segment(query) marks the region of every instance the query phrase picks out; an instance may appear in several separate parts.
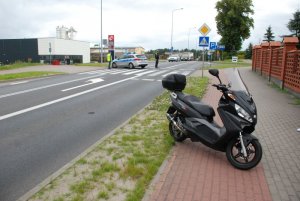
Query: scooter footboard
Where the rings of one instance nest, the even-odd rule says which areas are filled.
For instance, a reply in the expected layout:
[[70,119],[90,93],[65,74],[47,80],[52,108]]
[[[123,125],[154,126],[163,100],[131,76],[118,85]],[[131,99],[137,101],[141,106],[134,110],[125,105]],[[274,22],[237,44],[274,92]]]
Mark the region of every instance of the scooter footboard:
[[[221,128],[216,125],[209,122],[203,119],[195,118],[185,118],[185,124],[183,124],[183,127],[192,135],[197,139],[205,144],[208,143],[212,145],[216,143],[221,137],[224,134]],[[192,136],[191,139],[193,140]]]

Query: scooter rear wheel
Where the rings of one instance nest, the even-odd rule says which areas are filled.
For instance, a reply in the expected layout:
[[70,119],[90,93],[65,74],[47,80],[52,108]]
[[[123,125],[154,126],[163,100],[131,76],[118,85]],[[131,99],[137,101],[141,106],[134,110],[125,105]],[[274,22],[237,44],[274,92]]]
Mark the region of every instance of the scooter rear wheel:
[[182,133],[171,121],[169,124],[169,128],[170,134],[173,138],[175,141],[180,142],[184,141],[187,137],[184,133]]
[[261,145],[258,140],[254,139],[245,147],[247,152],[248,157],[244,157],[239,139],[232,139],[227,146],[226,151],[226,155],[229,162],[235,167],[239,169],[246,170],[250,169],[256,166],[260,161],[262,157],[262,149]]

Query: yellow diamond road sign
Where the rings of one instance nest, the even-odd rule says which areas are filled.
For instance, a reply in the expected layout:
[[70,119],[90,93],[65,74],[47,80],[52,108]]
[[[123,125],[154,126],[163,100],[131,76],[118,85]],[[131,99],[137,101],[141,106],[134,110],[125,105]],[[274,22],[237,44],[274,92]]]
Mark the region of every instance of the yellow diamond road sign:
[[206,36],[211,30],[207,24],[205,23],[197,30],[204,36]]

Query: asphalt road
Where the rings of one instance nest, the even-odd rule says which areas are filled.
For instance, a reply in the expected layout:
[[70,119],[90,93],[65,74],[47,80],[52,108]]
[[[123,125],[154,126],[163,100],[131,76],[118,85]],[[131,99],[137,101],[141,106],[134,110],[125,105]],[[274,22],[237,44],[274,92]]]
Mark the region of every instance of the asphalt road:
[[157,96],[162,93],[161,81],[162,77],[170,73],[179,73],[188,75],[200,67],[201,62],[179,62],[171,63],[165,62],[160,64],[160,69],[155,69],[152,64],[145,69],[106,69],[80,73],[14,82],[0,83],[0,201],[9,201],[17,199],[74,158],[148,104]]

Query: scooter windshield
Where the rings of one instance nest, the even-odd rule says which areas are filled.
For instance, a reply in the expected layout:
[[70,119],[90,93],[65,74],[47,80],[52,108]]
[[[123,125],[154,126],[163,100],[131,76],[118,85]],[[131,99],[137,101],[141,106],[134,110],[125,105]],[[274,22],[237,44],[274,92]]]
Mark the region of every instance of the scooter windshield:
[[228,76],[229,74],[228,78],[232,86],[231,85],[231,90],[240,91],[245,91],[249,96],[250,94],[247,86],[242,79],[238,70],[239,69],[233,68],[235,69],[228,69]]

